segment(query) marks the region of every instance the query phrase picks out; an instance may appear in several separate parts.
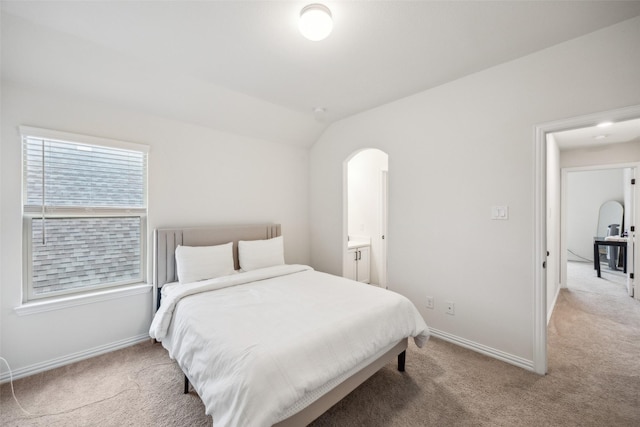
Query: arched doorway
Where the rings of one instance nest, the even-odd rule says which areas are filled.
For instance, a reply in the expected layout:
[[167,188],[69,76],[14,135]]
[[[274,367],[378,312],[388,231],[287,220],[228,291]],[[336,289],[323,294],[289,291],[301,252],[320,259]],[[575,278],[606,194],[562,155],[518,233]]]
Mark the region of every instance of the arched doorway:
[[386,253],[387,243],[388,165],[388,155],[383,151],[376,149],[364,149],[352,154],[346,162],[345,187],[346,194],[345,225],[345,240],[343,272],[343,276],[382,287],[387,287],[387,258]]

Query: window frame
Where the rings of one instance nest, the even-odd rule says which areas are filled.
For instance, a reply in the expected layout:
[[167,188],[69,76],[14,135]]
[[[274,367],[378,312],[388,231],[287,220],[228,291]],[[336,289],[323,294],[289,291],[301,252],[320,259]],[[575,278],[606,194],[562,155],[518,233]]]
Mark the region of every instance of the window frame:
[[[19,131],[21,136],[22,168],[21,180],[22,190],[22,218],[23,252],[22,256],[23,270],[22,280],[23,284],[23,303],[39,301],[60,297],[77,296],[89,294],[108,289],[124,288],[128,286],[147,284],[147,263],[148,229],[147,225],[148,207],[148,169],[149,146],[145,145],[97,137],[50,130],[24,126],[20,126]],[[24,161],[25,141],[30,138],[64,142],[108,148],[122,149],[139,152],[144,155],[143,192],[143,207],[44,207],[44,219],[136,217],[140,219],[140,278],[47,292],[42,294],[36,294],[32,283],[33,271],[32,222],[43,218],[43,206],[26,205],[27,197],[27,190],[26,186],[27,172]]]

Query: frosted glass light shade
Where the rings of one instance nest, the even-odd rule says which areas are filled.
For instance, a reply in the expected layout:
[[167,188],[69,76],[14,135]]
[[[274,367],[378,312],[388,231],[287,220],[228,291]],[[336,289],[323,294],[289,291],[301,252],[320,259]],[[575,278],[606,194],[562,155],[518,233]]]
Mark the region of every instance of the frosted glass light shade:
[[333,25],[331,13],[328,7],[321,4],[310,4],[303,8],[300,15],[299,28],[304,37],[310,40],[315,41],[323,40],[325,38],[331,33]]

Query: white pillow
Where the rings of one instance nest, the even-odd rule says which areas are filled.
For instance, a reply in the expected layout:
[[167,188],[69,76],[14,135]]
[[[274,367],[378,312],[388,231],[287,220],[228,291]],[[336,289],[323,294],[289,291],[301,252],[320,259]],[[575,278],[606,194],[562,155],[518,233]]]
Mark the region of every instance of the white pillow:
[[181,284],[194,282],[232,274],[234,272],[233,251],[233,243],[230,242],[226,244],[214,246],[178,246],[175,251],[178,279]]
[[247,241],[238,241],[238,252],[240,268],[245,271],[247,271],[284,264],[283,236],[279,236],[271,239]]

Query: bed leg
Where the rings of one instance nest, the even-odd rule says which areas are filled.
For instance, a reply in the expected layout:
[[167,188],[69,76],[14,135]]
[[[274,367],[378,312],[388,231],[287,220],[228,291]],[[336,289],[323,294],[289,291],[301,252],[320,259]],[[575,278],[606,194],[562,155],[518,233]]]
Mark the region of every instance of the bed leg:
[[406,350],[404,351],[398,355],[398,371],[402,372],[406,371],[405,370]]
[[189,381],[186,375],[185,374],[184,387],[184,394],[188,394],[189,392]]

